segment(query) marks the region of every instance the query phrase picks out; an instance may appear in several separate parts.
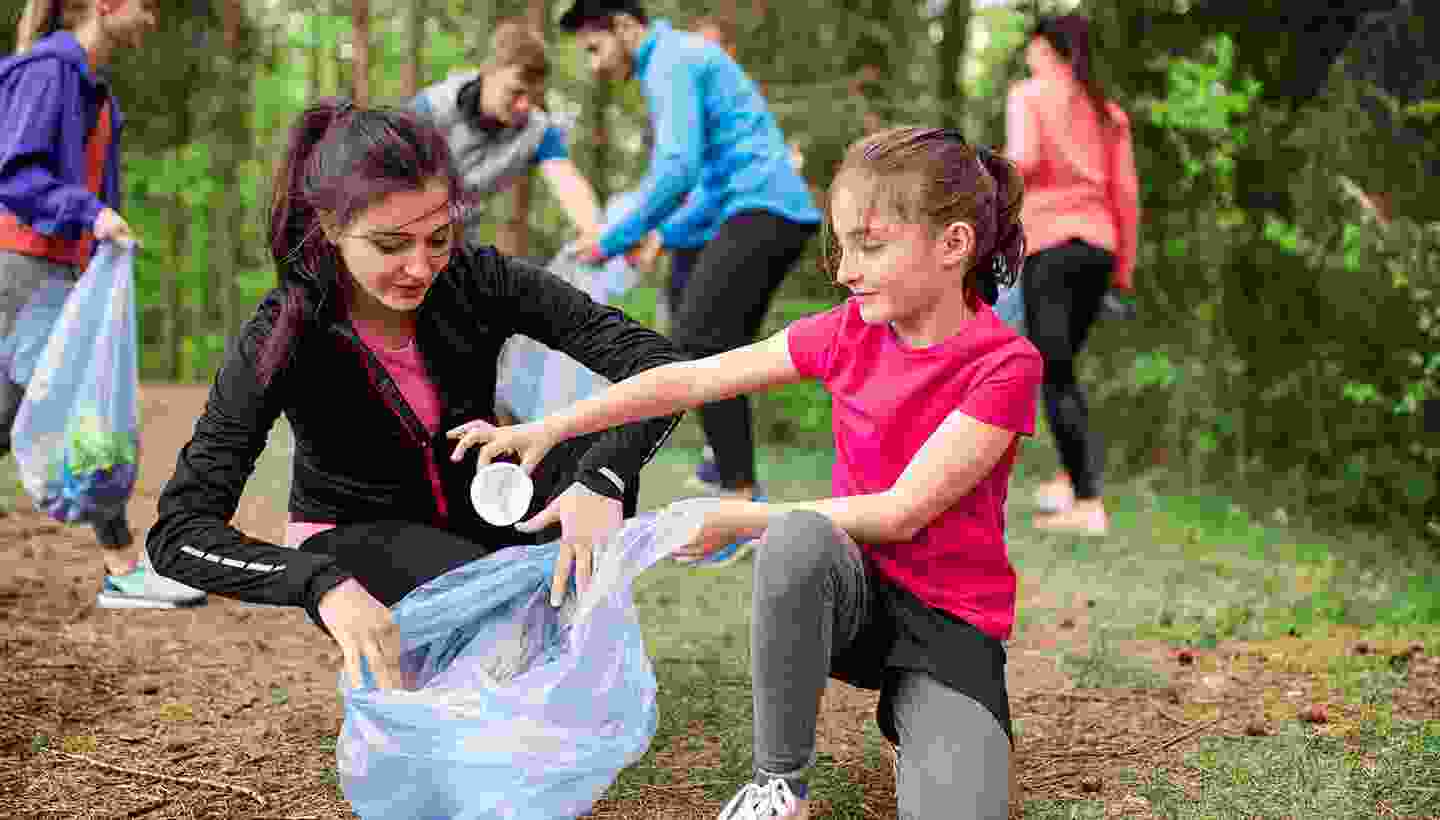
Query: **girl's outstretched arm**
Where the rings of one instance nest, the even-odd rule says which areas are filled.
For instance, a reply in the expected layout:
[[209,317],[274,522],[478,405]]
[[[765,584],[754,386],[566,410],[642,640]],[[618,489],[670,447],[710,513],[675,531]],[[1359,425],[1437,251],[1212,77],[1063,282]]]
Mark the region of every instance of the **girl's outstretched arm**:
[[1015,432],[976,420],[958,410],[950,413],[915,455],[891,489],[881,493],[780,504],[740,501],[721,501],[694,545],[677,552],[679,559],[696,558],[740,537],[756,537],[763,533],[772,518],[789,511],[806,510],[822,513],[859,543],[883,543],[913,540],[917,533],[965,496],[988,474],[1016,439]]
[[732,397],[798,381],[802,378],[790,357],[786,330],[757,343],[705,358],[662,365],[623,380],[594,397],[577,402],[565,410],[531,423],[507,427],[496,427],[480,420],[450,430],[448,436],[458,440],[451,459],[459,460],[468,448],[481,443],[477,464],[485,465],[501,454],[517,454],[523,467],[530,470],[555,444],[574,437],[649,418],[662,417]]

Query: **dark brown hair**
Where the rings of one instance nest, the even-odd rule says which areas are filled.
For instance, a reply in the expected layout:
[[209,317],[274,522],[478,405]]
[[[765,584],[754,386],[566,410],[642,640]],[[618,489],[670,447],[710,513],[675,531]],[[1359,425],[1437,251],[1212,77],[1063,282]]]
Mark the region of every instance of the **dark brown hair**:
[[1101,122],[1106,123],[1113,122],[1107,103],[1108,99],[1096,74],[1088,20],[1080,15],[1065,15],[1050,17],[1041,17],[1032,29],[1031,37],[1041,37],[1069,64],[1076,79],[1084,87]]
[[291,129],[287,151],[276,172],[270,214],[270,244],[284,301],[272,330],[261,349],[256,370],[265,385],[288,359],[294,340],[306,318],[318,314],[329,301],[333,310],[338,304],[333,298],[350,287],[349,277],[337,249],[322,236],[320,214],[328,214],[338,226],[345,226],[363,210],[396,192],[420,190],[437,178],[447,183],[453,211],[462,205],[461,184],[453,169],[445,137],[428,121],[391,108],[361,109],[342,98],[320,99],[300,114]]
[[[1000,286],[1015,283],[1025,257],[1025,238],[1020,215],[1024,181],[1013,163],[993,151],[972,147],[956,129],[907,126],[880,131],[851,144],[831,185],[831,194],[846,176],[858,174],[877,182],[877,192],[901,220],[925,223],[937,230],[956,221],[968,223],[974,229],[976,252],[963,283],[968,298],[976,296],[993,305]],[[833,273],[837,265],[838,246],[830,219],[825,220],[826,264]]]

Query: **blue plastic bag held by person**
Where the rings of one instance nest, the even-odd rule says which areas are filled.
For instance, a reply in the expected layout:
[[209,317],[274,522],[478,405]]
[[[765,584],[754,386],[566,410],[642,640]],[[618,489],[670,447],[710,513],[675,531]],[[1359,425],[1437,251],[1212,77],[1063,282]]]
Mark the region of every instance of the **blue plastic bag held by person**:
[[[5,347],[12,379],[27,386],[12,432],[12,444],[22,483],[38,507],[57,520],[66,523],[107,519],[123,509],[133,490],[137,473],[138,439],[138,367],[133,273],[134,245],[100,242],[86,272],[72,288],[57,280],[39,288],[21,311]],[[32,339],[46,339],[42,347],[37,348]]]
[[1018,278],[1012,286],[1000,286],[998,299],[993,306],[993,310],[1000,319],[1021,335],[1025,335],[1024,306],[1023,293],[1021,283]]
[[[588,397],[609,385],[609,381],[568,356],[524,336],[516,336],[507,342],[501,356],[497,381],[497,400],[520,421],[531,421]],[[600,267],[579,262],[572,248],[567,247],[553,258],[546,269],[586,293],[596,302],[609,303],[633,287],[639,274],[622,255],[608,260]],[[632,191],[612,197],[606,208],[606,220],[613,223],[636,201]]]
[[690,499],[628,521],[596,554],[592,584],[583,595],[570,594],[560,609],[549,604],[549,585],[559,545],[514,546],[460,567],[414,590],[392,608],[402,639],[401,671],[405,689],[377,690],[366,668],[364,686],[351,688],[342,673],[345,718],[336,750],[343,791],[358,815],[366,820],[571,820],[588,812],[622,769],[645,754],[657,726],[656,683],[632,601],[631,584],[640,573],[693,538],[714,499]]

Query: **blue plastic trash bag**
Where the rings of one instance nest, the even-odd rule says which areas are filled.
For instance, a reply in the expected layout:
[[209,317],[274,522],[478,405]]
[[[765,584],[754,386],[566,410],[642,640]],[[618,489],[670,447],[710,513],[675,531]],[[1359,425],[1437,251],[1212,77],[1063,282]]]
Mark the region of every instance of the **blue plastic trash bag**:
[[588,812],[622,769],[644,755],[657,727],[656,682],[632,602],[631,585],[639,574],[693,537],[714,499],[692,499],[631,520],[597,553],[591,586],[584,595],[569,594],[559,610],[549,605],[549,585],[559,544],[511,547],[460,567],[416,589],[392,608],[402,639],[401,668],[404,690],[378,690],[366,667],[364,687],[352,688],[341,673],[345,718],[336,749],[342,788],[357,814],[366,820],[571,820]]
[[[511,411],[520,421],[530,421],[564,408],[609,386],[610,382],[569,357],[527,337],[511,337],[502,350],[497,381],[497,401]],[[581,263],[572,247],[567,246],[551,260],[547,269],[563,280],[585,292],[596,302],[607,304],[621,296],[636,284],[640,275],[622,253],[598,266]],[[626,192],[610,197],[604,213],[607,224],[614,224],[639,202],[636,192]]]
[[[508,340],[502,351],[497,380],[497,400],[506,407],[521,421],[531,421],[564,408],[609,386],[609,381],[572,358],[528,337],[517,335]],[[624,292],[634,280],[609,268],[582,263],[570,248],[566,248],[549,263],[548,270],[563,280],[585,292],[597,302],[605,303]]]
[[1025,331],[1023,291],[1018,279],[1013,286],[1003,286],[999,288],[999,296],[992,308],[998,317],[1018,333],[1024,335]]
[[[38,290],[16,319],[10,371],[26,389],[12,432],[12,444],[22,483],[38,508],[57,520],[66,523],[108,519],[122,511],[134,488],[137,472],[138,438],[138,367],[133,272],[134,246],[101,241],[85,273],[60,302],[64,283],[52,282]],[[35,338],[47,340],[35,350]],[[53,325],[46,336],[44,325]]]

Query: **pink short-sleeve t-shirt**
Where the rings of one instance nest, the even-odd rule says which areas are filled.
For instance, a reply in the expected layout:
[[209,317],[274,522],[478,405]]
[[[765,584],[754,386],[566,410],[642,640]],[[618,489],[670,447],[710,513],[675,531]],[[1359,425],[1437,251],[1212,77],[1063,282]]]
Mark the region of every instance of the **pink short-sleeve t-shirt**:
[[[1033,345],[999,320],[988,306],[981,305],[974,320],[948,340],[920,350],[906,346],[887,324],[865,324],[853,299],[833,309],[792,323],[786,336],[792,361],[801,374],[821,381],[831,396],[836,458],[832,474],[832,493],[837,497],[878,493],[890,490],[920,448],[951,412],[958,411],[981,422],[1027,436],[1033,434],[1043,359]],[[1004,506],[1019,439],[966,496],[906,542],[861,545],[879,572],[932,607],[951,613],[997,639],[1008,639],[1014,620],[1016,580],[1004,539]]]

